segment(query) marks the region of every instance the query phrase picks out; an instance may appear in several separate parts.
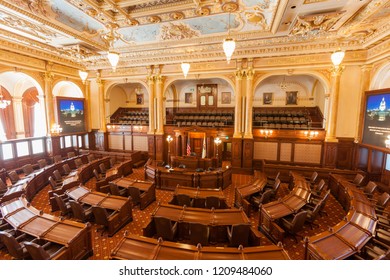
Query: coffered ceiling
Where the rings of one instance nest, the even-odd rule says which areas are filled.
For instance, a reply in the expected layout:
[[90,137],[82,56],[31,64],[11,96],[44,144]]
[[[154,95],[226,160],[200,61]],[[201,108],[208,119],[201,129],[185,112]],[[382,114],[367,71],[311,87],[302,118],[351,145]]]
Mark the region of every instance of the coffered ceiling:
[[0,48],[43,58],[47,60],[77,67],[82,65],[90,69],[110,68],[106,56],[108,49],[119,51],[121,59],[118,67],[126,67],[159,64],[170,64],[184,61],[216,61],[225,59],[222,47],[222,42],[229,32],[236,41],[236,50],[232,58],[265,57],[301,54],[303,49],[305,53],[331,52],[338,46],[348,49],[366,49],[389,37],[390,33],[390,1],[366,0],[166,0],[0,0]]

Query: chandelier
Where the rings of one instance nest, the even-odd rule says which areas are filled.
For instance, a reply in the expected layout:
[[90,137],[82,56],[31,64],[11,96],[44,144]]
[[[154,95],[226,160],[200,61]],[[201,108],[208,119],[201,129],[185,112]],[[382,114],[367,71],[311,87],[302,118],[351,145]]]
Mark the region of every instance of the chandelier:
[[286,77],[284,76],[282,81],[279,85],[280,89],[283,91],[285,91],[286,90],[288,86],[286,82]]
[[114,50],[114,44],[118,39],[122,39],[122,35],[117,32],[118,25],[116,24],[109,24],[108,26],[109,30],[108,32],[102,35],[103,41],[104,39],[107,43],[109,47],[107,54],[107,57],[112,68],[113,72],[117,71],[116,70],[117,65],[119,61],[119,53],[115,51]]
[[4,99],[2,91],[2,87],[0,85],[0,109],[4,109],[8,106],[10,105],[11,101]]
[[182,64],[181,62],[181,67],[184,77],[186,78],[188,74],[190,68],[190,64],[188,63],[183,62]]
[[223,46],[224,51],[227,61],[228,65],[229,64],[233,53],[235,49],[235,43],[234,39],[230,37],[230,14],[229,12],[228,25],[228,33],[227,38],[224,39]]

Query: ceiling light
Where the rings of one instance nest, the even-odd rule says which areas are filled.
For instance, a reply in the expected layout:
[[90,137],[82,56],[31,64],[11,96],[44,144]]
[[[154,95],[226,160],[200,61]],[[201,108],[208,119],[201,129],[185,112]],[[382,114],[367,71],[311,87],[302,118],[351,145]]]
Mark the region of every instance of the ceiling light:
[[107,56],[108,59],[112,67],[114,73],[116,71],[116,67],[119,61],[119,53],[111,51],[108,51]]
[[335,67],[338,67],[341,63],[342,62],[345,55],[345,52],[340,49],[338,49],[338,50],[334,52],[331,56],[331,58],[332,62]]
[[88,76],[88,72],[81,70],[77,71],[79,72],[79,75],[83,83],[84,85],[85,83],[85,82]]
[[235,43],[234,39],[230,37],[230,14],[229,12],[228,25],[228,37],[224,39],[223,46],[223,47],[227,61],[228,65],[229,64],[233,53],[235,49]]
[[0,109],[4,109],[8,106],[10,105],[11,101],[3,99],[2,87],[0,85]]
[[183,63],[185,62],[181,63],[181,67],[184,77],[186,78],[190,68],[190,64],[188,63]]

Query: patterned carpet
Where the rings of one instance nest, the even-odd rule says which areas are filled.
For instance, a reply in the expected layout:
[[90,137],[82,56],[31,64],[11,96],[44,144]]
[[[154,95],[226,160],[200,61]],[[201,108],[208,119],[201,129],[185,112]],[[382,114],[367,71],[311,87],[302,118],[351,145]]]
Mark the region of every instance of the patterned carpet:
[[[151,214],[157,205],[158,201],[166,203],[172,199],[172,191],[156,190],[157,201],[154,202],[142,211],[137,207],[133,208],[133,221],[125,226],[112,237],[104,236],[100,236],[100,232],[96,234],[95,230],[98,226],[93,224],[93,245],[94,255],[88,259],[95,260],[100,260],[109,259],[110,252],[118,243],[126,231],[133,234],[142,235],[142,229],[149,223]],[[321,226],[311,229],[309,225],[305,225],[303,229],[299,234],[303,236],[311,236],[317,234],[338,223],[346,214],[338,202],[331,195],[325,207],[326,215],[320,216],[315,222]],[[304,248],[302,240],[299,240],[297,244],[291,236],[286,236],[283,243],[285,248],[291,259],[300,260],[304,260]],[[47,186],[37,194],[32,201],[32,205],[38,209],[40,209],[47,213],[58,216],[60,211],[52,212],[48,200],[48,192],[51,188]],[[233,174],[232,181],[232,185],[225,189],[224,192],[229,206],[232,206],[234,197],[234,187],[247,183],[252,180],[252,176],[237,174]],[[142,167],[138,169],[134,169],[134,173],[127,177],[143,180],[145,175]],[[276,198],[285,196],[289,191],[287,187],[287,183],[282,183]],[[252,214],[250,218],[252,225],[256,228],[258,227],[259,213],[257,212]],[[3,247],[0,251],[0,259],[6,260],[12,258]],[[94,178],[87,182],[86,187],[94,189],[96,180]],[[273,244],[266,236],[262,236],[261,245]]]

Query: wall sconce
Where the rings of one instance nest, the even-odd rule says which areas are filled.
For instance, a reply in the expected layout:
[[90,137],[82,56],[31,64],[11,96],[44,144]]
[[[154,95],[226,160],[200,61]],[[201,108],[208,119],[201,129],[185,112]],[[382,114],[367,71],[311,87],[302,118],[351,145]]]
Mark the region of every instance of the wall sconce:
[[51,128],[51,130],[50,130],[52,135],[60,135],[58,134],[62,133],[63,129],[62,128],[59,124],[55,123],[54,123]]
[[168,143],[168,164],[169,168],[171,167],[170,162],[170,144],[173,140],[172,136],[170,135],[168,135],[166,139]]
[[262,136],[264,136],[266,138],[270,137],[273,133],[273,130],[266,129],[262,130],[264,129],[260,130],[261,137]]
[[319,132],[317,131],[304,131],[304,133],[305,137],[309,140],[311,140],[316,137],[318,136]]
[[218,137],[216,137],[214,141],[214,142],[216,146],[216,155],[217,163],[217,167],[219,167],[219,146],[222,142],[222,140]]

